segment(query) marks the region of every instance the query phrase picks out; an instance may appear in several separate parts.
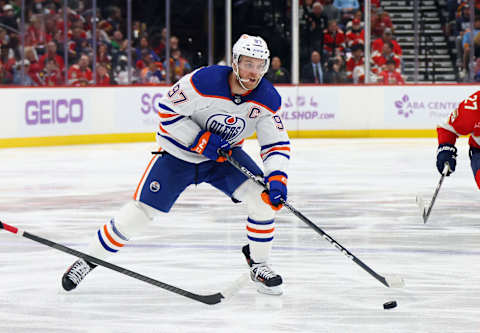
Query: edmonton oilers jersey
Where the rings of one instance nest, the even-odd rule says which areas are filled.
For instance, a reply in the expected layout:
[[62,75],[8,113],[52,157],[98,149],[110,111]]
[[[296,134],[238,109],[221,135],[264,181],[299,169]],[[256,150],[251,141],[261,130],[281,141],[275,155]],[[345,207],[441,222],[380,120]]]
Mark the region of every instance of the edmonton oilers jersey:
[[290,153],[289,141],[286,129],[280,117],[277,113],[281,105],[281,97],[271,83],[263,78],[255,89],[244,95],[231,95],[228,77],[233,68],[226,66],[209,66],[197,70],[185,76],[170,89],[165,97],[161,99],[158,105],[160,121],[157,137],[157,141],[164,150],[177,158],[194,163],[199,163],[209,160],[205,157],[192,151],[188,148],[201,130],[206,130],[218,135],[230,143],[232,147],[241,146],[246,138],[256,133],[261,149],[260,153],[264,164],[264,170],[266,174],[274,170],[286,171]]

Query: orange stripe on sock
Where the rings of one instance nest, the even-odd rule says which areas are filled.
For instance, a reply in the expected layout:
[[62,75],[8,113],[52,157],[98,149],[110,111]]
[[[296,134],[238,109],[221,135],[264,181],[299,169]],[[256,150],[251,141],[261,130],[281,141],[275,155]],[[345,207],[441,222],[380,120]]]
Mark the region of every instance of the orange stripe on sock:
[[104,225],[104,232],[109,241],[114,245],[118,247],[122,247],[125,245],[120,243],[119,243],[113,239],[113,238],[109,233],[107,229],[107,227],[108,226]]
[[270,233],[274,232],[274,228],[269,229],[265,230],[261,230],[252,228],[248,226],[245,228],[250,232],[263,234]]

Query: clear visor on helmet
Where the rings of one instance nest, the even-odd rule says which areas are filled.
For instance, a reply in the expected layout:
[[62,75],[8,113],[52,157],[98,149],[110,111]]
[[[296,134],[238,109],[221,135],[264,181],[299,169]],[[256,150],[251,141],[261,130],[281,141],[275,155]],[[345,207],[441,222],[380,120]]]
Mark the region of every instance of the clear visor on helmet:
[[263,74],[267,69],[267,60],[261,59],[242,56],[239,60],[238,65],[239,69],[243,70],[241,71],[252,72],[258,74]]

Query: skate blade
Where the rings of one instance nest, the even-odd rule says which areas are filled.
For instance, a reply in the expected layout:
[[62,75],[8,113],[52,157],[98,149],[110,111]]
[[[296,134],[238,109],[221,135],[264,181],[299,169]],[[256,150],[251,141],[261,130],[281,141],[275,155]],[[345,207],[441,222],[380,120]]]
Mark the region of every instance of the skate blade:
[[257,287],[257,292],[264,294],[276,296],[279,296],[283,294],[283,289],[281,286],[269,287],[260,282],[255,282],[255,283]]

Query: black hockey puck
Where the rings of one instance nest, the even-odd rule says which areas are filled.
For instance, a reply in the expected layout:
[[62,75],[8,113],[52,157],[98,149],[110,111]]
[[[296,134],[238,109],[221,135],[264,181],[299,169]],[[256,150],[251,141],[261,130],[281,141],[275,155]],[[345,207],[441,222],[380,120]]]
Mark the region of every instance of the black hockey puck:
[[384,309],[391,309],[397,307],[397,302],[395,301],[391,301],[384,303],[383,306]]

